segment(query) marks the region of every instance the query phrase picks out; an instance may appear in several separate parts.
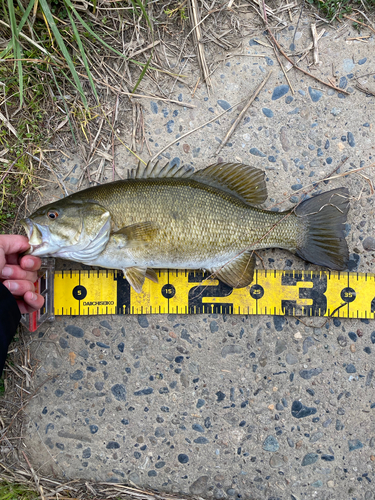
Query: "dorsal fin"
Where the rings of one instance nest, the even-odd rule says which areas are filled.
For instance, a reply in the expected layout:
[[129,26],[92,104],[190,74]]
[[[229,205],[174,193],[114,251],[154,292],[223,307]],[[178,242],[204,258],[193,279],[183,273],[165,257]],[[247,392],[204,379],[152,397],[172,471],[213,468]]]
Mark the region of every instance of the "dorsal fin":
[[194,173],[191,178],[198,181],[223,190],[228,192],[240,198],[246,202],[254,205],[258,205],[264,202],[267,198],[267,189],[265,179],[265,173],[261,170],[257,168],[239,163],[218,163]]
[[267,189],[265,179],[265,173],[261,170],[257,168],[239,163],[220,163],[211,165],[197,172],[191,167],[166,164],[162,167],[157,161],[154,165],[149,162],[145,165],[139,162],[137,168],[128,172],[128,179],[172,178],[190,178],[213,187],[218,188],[238,197],[243,201],[254,205],[258,205],[264,202],[267,198]]
[[146,166],[139,161],[137,168],[130,171],[128,171],[128,179],[139,179],[162,178],[172,178],[190,177],[194,173],[194,169],[191,167],[175,165],[170,166],[170,162],[163,166],[161,164],[160,166],[159,161],[154,164],[148,162]]

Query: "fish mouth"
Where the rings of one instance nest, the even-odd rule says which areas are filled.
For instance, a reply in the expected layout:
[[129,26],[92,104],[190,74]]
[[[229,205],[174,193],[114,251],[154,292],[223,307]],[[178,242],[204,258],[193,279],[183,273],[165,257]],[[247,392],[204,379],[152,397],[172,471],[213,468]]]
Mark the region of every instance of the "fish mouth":
[[38,226],[33,223],[29,218],[21,219],[21,224],[24,229],[29,240],[30,248],[23,254],[28,255],[39,255],[41,250],[47,246],[48,246],[48,242],[44,242],[42,233],[38,227]]

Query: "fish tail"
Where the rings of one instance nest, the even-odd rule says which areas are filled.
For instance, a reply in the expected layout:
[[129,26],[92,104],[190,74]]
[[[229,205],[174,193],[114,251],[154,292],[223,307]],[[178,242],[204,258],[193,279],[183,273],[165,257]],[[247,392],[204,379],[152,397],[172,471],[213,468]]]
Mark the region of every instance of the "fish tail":
[[306,200],[296,207],[295,212],[296,216],[300,219],[303,229],[300,235],[296,250],[297,255],[310,262],[321,266],[325,266],[335,270],[341,270],[346,269],[349,258],[349,253],[344,231],[344,226],[349,208],[349,193],[347,188],[339,188],[318,195]]

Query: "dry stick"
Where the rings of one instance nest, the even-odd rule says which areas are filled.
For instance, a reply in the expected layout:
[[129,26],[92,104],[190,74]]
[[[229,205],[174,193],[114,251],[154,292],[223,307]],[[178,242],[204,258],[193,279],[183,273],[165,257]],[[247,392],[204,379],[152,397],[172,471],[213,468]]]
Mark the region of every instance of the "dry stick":
[[217,120],[226,113],[235,107],[243,103],[245,100],[243,99],[221,113],[210,120],[187,132],[178,138],[174,140],[158,152],[151,158],[150,162],[152,162],[161,154],[174,144],[184,138],[214,121]]
[[346,15],[342,16],[358,24],[360,24],[368,28],[373,32],[375,33],[375,30],[369,25],[353,18]]
[[[297,62],[297,64],[303,60],[307,56],[309,52],[313,47],[313,43],[310,43],[304,51],[300,57]],[[325,29],[322,29],[320,33],[317,36],[317,41],[319,41],[325,33],[326,32]],[[290,71],[291,67],[290,66],[287,70],[287,72]]]
[[29,467],[33,478],[35,482],[37,488],[40,494],[42,500],[45,500],[44,492],[42,486],[40,485],[40,481],[38,477],[30,463],[24,451],[22,450],[23,455]]
[[115,124],[117,120],[118,108],[119,97],[117,94],[116,99],[115,107],[113,111],[112,131],[112,172],[113,182],[115,179],[115,155],[114,136],[114,130]]
[[230,128],[222,142],[217,149],[216,154],[218,154],[225,145],[229,139],[252,103],[258,95],[263,88],[267,82],[272,73],[271,69],[262,82],[258,87],[240,113]]
[[361,86],[357,81],[356,86],[356,88],[360,91],[366,94],[371,95],[375,97],[375,93],[374,91],[370,91],[368,88]]
[[204,82],[205,82],[208,88],[212,85],[210,78],[209,71],[206,60],[204,51],[204,47],[201,43],[202,36],[200,26],[199,17],[199,9],[198,5],[197,0],[189,0],[189,11],[191,15],[191,21],[194,28],[193,34],[196,42],[197,48],[198,57]]
[[281,68],[288,83],[292,93],[294,96],[295,92],[294,89],[289,79],[286,71],[278,55],[276,48],[273,45],[273,49],[276,57]]
[[22,153],[21,155],[17,157],[14,161],[8,168],[1,179],[0,180],[0,185],[1,185],[13,167],[18,161],[26,153]]
[[319,62],[318,40],[317,35],[316,24],[314,23],[311,24],[311,29],[313,40],[314,51],[313,52],[314,63],[316,66]]

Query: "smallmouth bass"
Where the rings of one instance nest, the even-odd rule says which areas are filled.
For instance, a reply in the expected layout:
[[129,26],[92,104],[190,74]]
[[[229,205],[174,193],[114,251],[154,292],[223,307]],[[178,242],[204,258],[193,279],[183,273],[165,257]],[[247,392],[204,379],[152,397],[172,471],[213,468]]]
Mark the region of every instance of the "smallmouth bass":
[[157,282],[154,268],[197,269],[208,270],[215,277],[235,288],[245,287],[252,282],[255,263],[254,250],[265,248],[279,248],[286,249],[315,264],[338,270],[345,269],[349,256],[344,233],[344,226],[349,208],[349,197],[347,188],[339,188],[315,196],[284,212],[268,211],[258,207],[268,198],[264,172],[257,168],[241,164],[219,163],[196,172],[176,167],[153,165],[139,166],[129,179],[91,187],[44,206],[22,221],[29,238],[31,255],[57,257],[95,266],[122,270],[133,288],[140,293],[146,277]]

